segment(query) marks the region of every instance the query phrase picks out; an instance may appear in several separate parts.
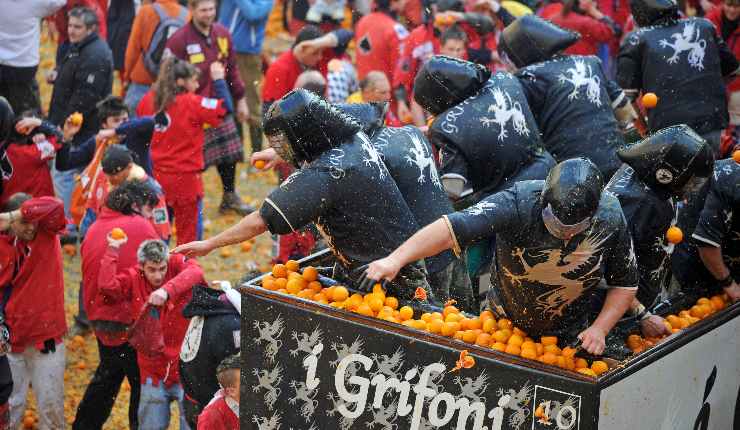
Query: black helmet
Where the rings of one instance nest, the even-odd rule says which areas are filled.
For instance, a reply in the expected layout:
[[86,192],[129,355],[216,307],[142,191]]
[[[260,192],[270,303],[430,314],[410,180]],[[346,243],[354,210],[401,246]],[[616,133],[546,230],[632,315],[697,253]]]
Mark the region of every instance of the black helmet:
[[684,124],[680,124],[662,129],[636,144],[617,151],[620,159],[634,169],[638,177],[647,185],[653,188],[664,189],[676,195],[682,196],[688,185],[692,189],[699,186],[712,174],[714,161],[712,149],[708,143],[688,126]]
[[414,82],[414,100],[433,115],[438,115],[475,94],[482,88],[491,76],[491,71],[484,66],[470,62],[449,57],[437,55],[431,58],[419,71]]
[[350,103],[335,104],[334,106],[344,113],[350,116],[362,127],[362,131],[371,137],[382,128],[384,127],[385,117],[389,103],[379,102],[374,103],[358,103],[348,104]]
[[276,143],[271,145],[279,152],[282,158],[296,166],[303,162],[309,162],[327,150],[338,146],[344,141],[360,131],[360,126],[350,117],[337,109],[315,94],[304,89],[297,89],[290,92],[272,104],[263,121],[263,129],[269,140]]
[[15,115],[12,107],[4,97],[0,96],[0,148],[6,145],[8,139],[12,136],[14,131]]
[[506,54],[517,68],[522,68],[532,64],[550,59],[556,54],[569,47],[580,39],[580,34],[560,27],[535,15],[525,15],[517,19],[503,30],[499,43],[499,50]]
[[450,11],[465,12],[463,0],[436,0],[437,8],[437,12],[440,13]]
[[679,9],[676,0],[630,0],[630,8],[634,19],[638,26],[643,27],[653,25],[657,21],[664,18],[677,18]]
[[591,218],[597,211],[603,187],[603,183],[600,171],[590,160],[583,158],[567,159],[559,163],[550,170],[542,190],[542,199],[543,207],[542,214],[544,223],[551,234],[562,239],[569,239],[573,236],[585,230],[590,224]]

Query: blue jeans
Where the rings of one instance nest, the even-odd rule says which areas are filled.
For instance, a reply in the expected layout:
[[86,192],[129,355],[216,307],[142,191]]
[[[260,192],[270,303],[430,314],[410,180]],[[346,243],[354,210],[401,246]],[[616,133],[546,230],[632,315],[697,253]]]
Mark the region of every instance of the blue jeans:
[[124,98],[124,103],[128,106],[130,111],[129,114],[130,118],[136,118],[136,109],[141,100],[148,91],[149,91],[150,87],[149,85],[140,84],[131,82],[127,88],[125,97]]
[[183,402],[184,392],[181,384],[175,384],[168,388],[161,382],[156,386],[153,385],[151,378],[147,378],[141,389],[141,394],[138,412],[139,426],[139,430],[165,430],[169,428],[170,418],[170,403],[177,400],[179,412],[180,430],[191,430],[186,421]]
[[[70,211],[71,197],[75,184],[75,177],[81,173],[82,169],[72,169],[63,171],[59,171],[54,168],[52,170],[53,183],[56,195],[64,202],[65,217],[68,219],[72,219]],[[76,231],[76,226],[73,224],[69,224],[67,230],[70,232]]]

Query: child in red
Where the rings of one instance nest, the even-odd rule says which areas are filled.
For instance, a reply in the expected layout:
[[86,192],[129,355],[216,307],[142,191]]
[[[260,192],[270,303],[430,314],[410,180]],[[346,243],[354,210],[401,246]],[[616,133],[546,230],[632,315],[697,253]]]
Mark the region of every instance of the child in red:
[[163,62],[158,78],[153,87],[157,124],[166,124],[155,126],[151,147],[154,176],[163,188],[167,202],[174,216],[177,233],[177,243],[181,244],[202,239],[202,207],[203,189],[201,173],[204,168],[203,148],[204,142],[204,126],[217,127],[226,115],[233,110],[231,99],[224,77],[225,73],[224,67],[219,61],[211,64],[211,74],[219,99],[206,98],[195,94],[198,87],[198,69],[190,63],[171,57]]
[[225,358],[217,368],[217,378],[222,388],[215,395],[213,399],[200,414],[198,418],[198,428],[210,430],[230,430],[239,428],[240,377],[240,355],[236,354]]

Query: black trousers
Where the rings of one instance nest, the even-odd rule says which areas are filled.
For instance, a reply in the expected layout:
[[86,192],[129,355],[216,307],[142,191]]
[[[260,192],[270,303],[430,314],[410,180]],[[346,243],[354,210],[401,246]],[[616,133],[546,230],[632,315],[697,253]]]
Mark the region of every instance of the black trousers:
[[13,108],[15,114],[20,115],[23,111],[32,110],[40,114],[40,102],[38,84],[36,81],[36,76],[37,67],[16,67],[0,65],[0,95],[6,98]]
[[130,429],[134,430],[138,429],[138,411],[141,387],[140,376],[135,349],[128,343],[115,347],[105,346],[98,340],[100,363],[86,390],[82,400],[78,407],[73,427],[74,430],[100,430],[110,414],[124,377],[128,379],[131,389],[129,408],[129,421]]

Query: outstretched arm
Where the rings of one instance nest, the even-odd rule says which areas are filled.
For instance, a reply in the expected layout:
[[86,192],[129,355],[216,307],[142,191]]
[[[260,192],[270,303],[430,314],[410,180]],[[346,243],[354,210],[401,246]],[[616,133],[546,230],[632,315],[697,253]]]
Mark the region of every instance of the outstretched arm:
[[267,225],[259,212],[255,211],[245,217],[237,224],[211,238],[201,241],[196,241],[181,245],[173,249],[170,253],[180,253],[188,257],[196,257],[206,255],[215,249],[229,245],[243,242],[263,233],[267,230]]

